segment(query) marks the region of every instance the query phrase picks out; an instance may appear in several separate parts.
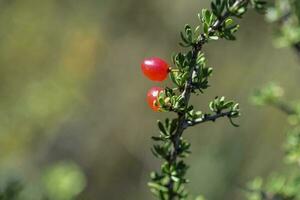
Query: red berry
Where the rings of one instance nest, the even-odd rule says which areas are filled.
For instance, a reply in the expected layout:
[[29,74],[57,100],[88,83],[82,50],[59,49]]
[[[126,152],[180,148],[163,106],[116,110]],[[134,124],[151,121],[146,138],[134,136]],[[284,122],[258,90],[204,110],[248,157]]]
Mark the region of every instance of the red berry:
[[152,58],[145,59],[141,65],[142,70],[146,77],[147,76],[150,80],[157,81],[161,81],[165,80],[168,74],[169,70],[169,65],[163,60],[159,58],[154,58],[156,57]]
[[147,101],[151,109],[155,110],[153,111],[158,111],[160,107],[159,105],[155,105],[155,103],[157,100],[157,98],[161,91],[164,91],[164,89],[159,87],[153,87],[148,91],[147,96]]

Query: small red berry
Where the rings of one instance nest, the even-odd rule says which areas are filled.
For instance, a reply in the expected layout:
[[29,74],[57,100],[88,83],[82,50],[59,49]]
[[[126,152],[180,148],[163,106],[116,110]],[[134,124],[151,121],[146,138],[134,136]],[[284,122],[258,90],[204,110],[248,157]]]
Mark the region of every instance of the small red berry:
[[159,87],[153,87],[148,91],[147,96],[147,101],[151,109],[155,110],[153,111],[158,111],[160,107],[160,106],[155,104],[155,103],[157,100],[157,98],[161,91],[164,91],[164,89]]
[[152,58],[145,59],[141,65],[142,70],[145,76],[154,81],[161,81],[165,80],[167,76],[169,71],[169,67],[168,63],[163,60],[159,58],[154,58],[156,57]]

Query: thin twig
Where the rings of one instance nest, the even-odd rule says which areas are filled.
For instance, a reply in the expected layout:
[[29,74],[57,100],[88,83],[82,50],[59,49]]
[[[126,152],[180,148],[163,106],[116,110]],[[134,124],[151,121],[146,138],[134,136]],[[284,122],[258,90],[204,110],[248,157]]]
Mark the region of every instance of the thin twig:
[[191,121],[186,121],[185,126],[184,124],[184,128],[186,128],[190,126],[193,126],[203,123],[210,121],[214,122],[215,121],[219,118],[225,117],[229,117],[232,116],[233,112],[234,111],[229,111],[227,112],[220,113],[213,115],[207,115],[202,118],[199,118],[195,120]]

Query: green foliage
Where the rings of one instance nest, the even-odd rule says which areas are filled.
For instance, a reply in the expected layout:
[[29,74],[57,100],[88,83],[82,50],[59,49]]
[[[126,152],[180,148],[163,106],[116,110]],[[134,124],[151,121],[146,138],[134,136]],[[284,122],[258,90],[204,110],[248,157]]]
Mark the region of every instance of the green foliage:
[[[217,40],[221,38],[232,40],[236,39],[235,34],[239,27],[232,18],[235,17],[241,18],[250,6],[262,12],[265,2],[256,0],[249,1],[245,0],[216,0],[211,3],[211,10],[203,9],[198,15],[200,24],[194,28],[187,24],[184,29],[180,34],[182,40],[179,44],[185,48],[191,48],[186,52],[175,53],[172,57],[174,65],[170,70],[170,78],[174,84],[174,88],[166,87],[164,92],[160,93],[155,104],[160,107],[162,111],[169,112],[175,112],[178,118],[172,119],[167,119],[163,122],[158,120],[159,135],[151,138],[156,142],[152,149],[153,155],[164,161],[159,172],[151,172],[151,181],[148,185],[159,200],[183,200],[191,198],[185,188],[185,184],[189,182],[185,177],[188,166],[183,159],[191,153],[190,148],[190,143],[183,138],[183,131],[189,127],[209,121],[213,122],[220,117],[227,117],[230,121],[232,125],[237,126],[231,119],[238,117],[240,113],[238,104],[231,101],[225,100],[225,97],[216,98],[209,103],[209,107],[212,113],[205,113],[194,108],[194,106],[189,104],[191,94],[201,95],[209,86],[208,80],[212,73],[212,68],[207,66],[206,59],[202,50],[203,45],[213,40]],[[204,199],[200,195],[197,200]]]
[[[288,103],[282,99],[283,90],[278,85],[274,84],[270,84],[265,87],[257,91],[253,97],[253,102],[259,105],[271,105],[282,111],[288,115],[288,121],[291,127],[287,134],[287,138],[284,144],[285,156],[284,160],[286,160],[288,164],[292,164],[292,170],[286,173],[279,174],[273,175],[264,182],[261,178],[258,178],[249,183],[247,196],[249,200],[262,200],[267,199],[274,200],[272,199],[289,200],[300,199],[300,191],[299,193],[300,181],[299,167],[300,159],[300,114],[299,103]],[[296,170],[296,173],[292,172]]]
[[267,21],[275,23],[279,26],[276,26],[276,36],[275,45],[279,47],[287,47],[297,45],[300,41],[300,2],[297,0],[284,0],[286,1],[279,0],[275,0],[274,5],[269,8],[268,7],[267,17]]
[[80,194],[86,186],[86,179],[78,165],[72,162],[62,161],[60,162],[48,167],[42,174],[42,177],[33,183],[26,182],[22,179],[18,178],[12,178],[10,177],[2,179],[0,183],[0,200],[72,200],[79,199]]

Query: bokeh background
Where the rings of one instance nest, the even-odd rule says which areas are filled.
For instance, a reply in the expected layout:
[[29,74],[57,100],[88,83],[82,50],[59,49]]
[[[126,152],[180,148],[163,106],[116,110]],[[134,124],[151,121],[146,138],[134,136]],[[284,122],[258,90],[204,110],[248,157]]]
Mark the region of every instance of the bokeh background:
[[[21,200],[37,200],[46,195],[49,199],[68,200],[75,198],[89,200],[149,200],[153,198],[146,185],[150,171],[159,167],[159,161],[154,158],[149,150],[152,144],[150,137],[157,133],[156,120],[173,114],[153,113],[147,106],[145,99],[146,92],[152,86],[168,86],[171,82],[154,83],[145,78],[140,71],[140,63],[145,57],[158,56],[170,61],[171,53],[183,50],[179,46],[179,33],[185,23],[197,24],[196,14],[200,9],[209,5],[209,0],[154,0],[150,1],[130,0],[121,1],[115,0],[0,0],[0,186],[3,187],[12,180],[20,180],[23,187]],[[275,170],[289,170],[280,162],[283,155],[282,146],[287,126],[285,115],[272,108],[259,108],[252,105],[248,99],[253,91],[271,81],[281,84],[286,90],[287,99],[299,99],[300,69],[299,60],[291,49],[277,49],[273,47],[272,27],[264,21],[264,17],[250,11],[241,23],[236,42],[223,41],[213,42],[204,48],[210,66],[214,67],[214,74],[210,80],[211,87],[204,94],[192,99],[197,108],[208,112],[208,101],[217,96],[223,95],[240,103],[243,115],[237,121],[241,128],[234,128],[224,119],[189,129],[185,135],[192,143],[192,153],[188,161],[191,167],[188,176],[192,180],[188,185],[189,191],[194,194],[204,194],[209,200],[226,199],[244,199],[242,187],[250,180],[257,176],[267,176]]]

